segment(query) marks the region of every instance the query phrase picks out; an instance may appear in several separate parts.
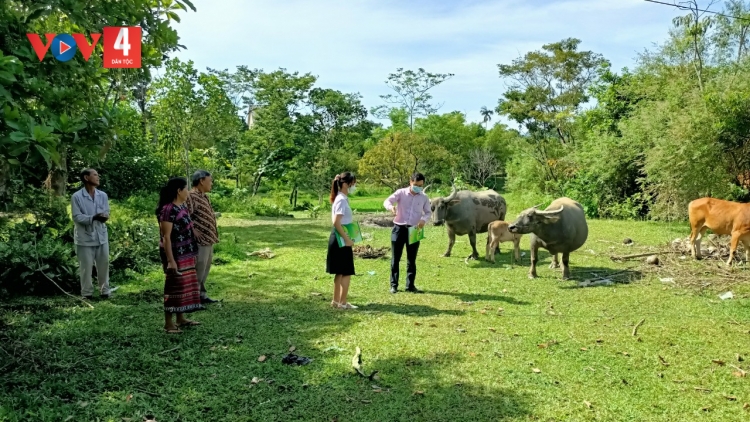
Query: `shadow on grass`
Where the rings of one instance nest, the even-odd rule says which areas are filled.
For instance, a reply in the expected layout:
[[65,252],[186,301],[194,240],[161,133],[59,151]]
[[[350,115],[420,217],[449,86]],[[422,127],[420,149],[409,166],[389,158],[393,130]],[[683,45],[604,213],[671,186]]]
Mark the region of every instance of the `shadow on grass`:
[[370,304],[362,305],[359,308],[360,311],[383,312],[414,316],[425,316],[448,315],[463,315],[465,311],[459,310],[443,310],[424,305],[397,304],[368,303]]
[[516,305],[527,305],[531,304],[530,302],[520,301],[512,297],[499,295],[491,295],[472,293],[446,292],[442,291],[425,290],[425,294],[430,294],[452,296],[464,302],[485,301],[500,301]]

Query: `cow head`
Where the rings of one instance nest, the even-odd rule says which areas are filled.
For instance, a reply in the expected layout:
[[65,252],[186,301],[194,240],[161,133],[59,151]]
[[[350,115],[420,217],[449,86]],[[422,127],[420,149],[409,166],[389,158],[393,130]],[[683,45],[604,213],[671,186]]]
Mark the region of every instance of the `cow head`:
[[460,201],[457,197],[457,192],[454,186],[451,193],[448,197],[442,198],[436,198],[431,200],[432,221],[435,226],[440,226],[444,224],[447,213],[448,208],[456,204]]
[[552,224],[557,222],[560,218],[563,209],[562,205],[558,210],[541,211],[537,209],[537,205],[521,212],[517,218],[508,228],[511,233],[524,234],[528,234],[533,232],[541,226],[547,224]]

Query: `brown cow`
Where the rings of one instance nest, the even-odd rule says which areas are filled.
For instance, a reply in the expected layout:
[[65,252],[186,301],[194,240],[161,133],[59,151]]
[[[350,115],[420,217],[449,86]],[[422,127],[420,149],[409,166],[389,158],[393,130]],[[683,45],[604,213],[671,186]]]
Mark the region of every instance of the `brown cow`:
[[495,253],[496,247],[499,251],[499,244],[505,242],[513,242],[515,257],[515,261],[520,261],[520,251],[519,244],[522,235],[511,233],[508,229],[510,223],[500,220],[495,220],[497,221],[490,222],[487,229],[488,235],[486,247],[486,255],[485,260],[495,263]]
[[688,208],[691,230],[690,241],[692,254],[695,259],[701,259],[700,243],[703,235],[708,228],[718,235],[731,235],[730,254],[726,265],[731,265],[738,245],[741,240],[745,248],[745,259],[750,263],[750,203],[740,203],[722,200],[708,197],[704,197],[690,202]]

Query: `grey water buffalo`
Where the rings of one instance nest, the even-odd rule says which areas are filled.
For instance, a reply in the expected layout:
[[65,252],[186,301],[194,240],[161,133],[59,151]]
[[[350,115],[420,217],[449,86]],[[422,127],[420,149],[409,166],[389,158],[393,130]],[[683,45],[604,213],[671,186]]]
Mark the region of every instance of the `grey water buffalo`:
[[448,249],[443,256],[449,257],[457,235],[461,236],[468,234],[472,249],[472,254],[470,258],[477,259],[479,255],[476,247],[476,233],[485,233],[490,222],[498,220],[504,220],[507,208],[505,199],[493,190],[478,192],[467,190],[456,191],[455,186],[448,197],[431,199],[432,223],[437,226],[446,224],[449,241]]
[[531,234],[530,241],[531,266],[529,273],[530,278],[536,278],[536,269],[538,251],[539,247],[545,248],[554,256],[550,268],[558,268],[558,254],[562,254],[563,274],[563,279],[570,278],[569,261],[570,253],[580,248],[587,241],[588,229],[583,208],[581,204],[569,198],[563,197],[555,200],[542,212],[535,207],[529,208],[521,212],[518,217],[509,227],[510,233]]
[[[489,223],[487,231],[488,235],[487,239],[485,260],[495,263],[495,251],[499,248],[499,244],[505,242],[513,242],[515,261],[520,261],[520,249],[519,245],[522,234],[511,233],[508,228],[510,223],[500,220],[498,220],[493,222]],[[513,255],[511,255],[512,263],[513,261]]]

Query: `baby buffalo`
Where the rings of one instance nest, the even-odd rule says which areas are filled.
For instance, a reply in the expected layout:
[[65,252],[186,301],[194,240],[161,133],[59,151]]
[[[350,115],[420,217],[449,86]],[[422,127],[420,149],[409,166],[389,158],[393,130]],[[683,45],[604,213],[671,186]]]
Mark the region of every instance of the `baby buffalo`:
[[490,222],[487,229],[488,235],[486,247],[486,260],[495,263],[495,252],[497,248],[499,251],[499,244],[503,242],[513,242],[514,247],[515,259],[516,260],[511,262],[520,261],[520,252],[519,245],[522,234],[516,234],[512,233],[508,230],[509,224],[507,221],[498,220]]

